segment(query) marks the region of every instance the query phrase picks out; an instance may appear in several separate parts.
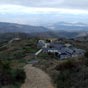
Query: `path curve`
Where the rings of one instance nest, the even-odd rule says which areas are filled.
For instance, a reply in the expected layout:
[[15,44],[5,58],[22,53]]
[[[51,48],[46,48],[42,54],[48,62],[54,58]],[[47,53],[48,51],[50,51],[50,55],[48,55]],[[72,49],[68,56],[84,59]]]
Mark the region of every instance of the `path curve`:
[[30,65],[27,65],[24,67],[26,74],[27,77],[24,84],[23,84],[21,88],[54,88],[51,82],[51,80],[49,76],[44,72],[42,70],[32,66],[33,65],[28,64]]

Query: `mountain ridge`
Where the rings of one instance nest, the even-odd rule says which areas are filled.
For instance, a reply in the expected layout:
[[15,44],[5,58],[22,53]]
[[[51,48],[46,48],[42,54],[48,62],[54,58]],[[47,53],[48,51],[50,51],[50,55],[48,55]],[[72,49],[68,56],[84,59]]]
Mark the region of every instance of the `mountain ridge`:
[[[77,22],[73,23],[75,22],[58,22],[54,24],[47,27],[50,28],[53,30],[65,30],[69,32],[72,31],[70,32],[74,31],[72,32],[76,31],[88,31],[88,24],[79,22],[75,23]],[[86,30],[84,30],[84,29],[85,29]]]
[[[24,25],[12,23],[8,23],[0,22],[0,33],[13,32],[23,32],[28,33],[35,32],[42,32],[49,31],[49,29],[41,26],[36,26]],[[39,31],[39,30],[40,30],[41,31]]]
[[[28,36],[28,34],[32,37],[44,37],[42,38],[47,37],[45,38],[49,37],[53,37],[60,38],[58,37],[69,38],[73,38],[86,36],[88,33],[87,27],[88,28],[87,26],[85,31],[84,29],[82,28],[86,28],[84,27],[80,28],[82,27],[70,26],[71,27],[64,25],[66,26],[61,25],[62,23],[57,25],[60,25],[56,27],[59,29],[51,29],[47,27],[40,26],[36,26],[24,25],[12,23],[2,22],[0,22],[0,34],[7,33],[27,33]],[[67,30],[70,28],[71,31]],[[78,30],[75,29],[78,28]],[[76,30],[73,30],[74,29]]]

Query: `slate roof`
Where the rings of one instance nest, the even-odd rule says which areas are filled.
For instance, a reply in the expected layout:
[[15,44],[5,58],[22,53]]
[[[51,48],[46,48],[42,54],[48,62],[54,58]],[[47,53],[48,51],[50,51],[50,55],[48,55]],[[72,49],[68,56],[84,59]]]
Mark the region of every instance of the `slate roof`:
[[60,54],[60,58],[64,59],[62,58],[67,58],[79,56],[84,55],[85,51],[85,50],[74,48],[76,47],[67,47],[63,44],[56,44],[52,43],[49,45],[53,47],[51,48],[47,47],[49,48],[43,48],[43,51],[46,52],[50,51],[51,49],[52,51],[57,50],[58,52],[58,57]]

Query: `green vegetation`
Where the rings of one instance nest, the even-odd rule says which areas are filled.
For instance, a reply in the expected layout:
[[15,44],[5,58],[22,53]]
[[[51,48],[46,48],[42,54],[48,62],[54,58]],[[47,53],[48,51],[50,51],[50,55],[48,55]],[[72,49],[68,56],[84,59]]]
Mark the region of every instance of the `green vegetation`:
[[51,60],[49,59],[45,59],[39,60],[41,61],[33,66],[35,66],[42,69],[50,75],[53,80],[52,81],[56,86],[56,88],[88,88],[88,66],[86,60],[84,58],[76,59],[78,58],[69,60],[58,61],[51,58]]
[[[26,77],[25,72],[23,71],[23,69],[13,69],[13,68],[11,68],[11,66],[10,66],[10,62],[7,61],[2,61],[0,60],[0,88],[3,86],[9,85],[10,86],[11,85],[11,86],[13,85],[13,86],[19,86],[20,87],[22,83],[24,83],[24,81]],[[15,88],[15,87],[14,88]],[[17,88],[17,87],[16,88]]]
[[4,47],[0,47],[0,59],[3,59],[1,60],[6,59],[11,59],[9,60],[14,59],[20,59],[24,58],[27,54],[34,53],[39,49],[35,48],[38,46],[36,46],[37,40],[35,39],[24,39],[26,40],[22,40],[20,41],[14,42]]
[[0,88],[3,88],[3,86],[5,87],[6,85],[6,88],[20,88],[20,86],[24,83],[25,79],[26,76],[24,71],[23,68],[27,63],[27,61],[32,59],[33,57],[34,56],[30,54],[34,54],[38,49],[36,48],[36,44],[37,40],[35,39],[24,39],[26,40],[16,41],[12,42],[11,44],[7,44],[7,45],[4,43],[3,42],[0,48]]
[[[38,63],[34,63],[33,65],[43,70],[49,74],[53,80],[51,81],[55,84],[56,88],[88,88],[88,52],[85,53],[85,57],[78,59],[79,58],[71,59],[73,58],[66,60],[59,60],[51,54],[42,53],[40,54],[35,58],[34,57],[34,53],[38,50],[39,50],[36,45],[38,40],[39,39],[24,39],[26,40],[17,41],[16,43],[16,41],[3,48],[2,46],[0,49],[0,81],[0,86],[5,85],[6,85],[6,88],[20,88],[20,85],[24,82],[25,76],[25,74],[22,68],[28,63],[30,63],[30,61],[37,60],[38,60]],[[83,43],[75,43],[72,39],[70,42],[70,40],[66,42],[68,42],[72,44],[74,43],[74,45],[78,47],[82,47],[84,49],[88,46],[84,46]],[[47,42],[49,42],[48,39]],[[19,78],[18,80],[16,79]],[[6,81],[7,80],[9,81]]]
[[88,59],[88,50],[85,54],[85,58],[86,56]]

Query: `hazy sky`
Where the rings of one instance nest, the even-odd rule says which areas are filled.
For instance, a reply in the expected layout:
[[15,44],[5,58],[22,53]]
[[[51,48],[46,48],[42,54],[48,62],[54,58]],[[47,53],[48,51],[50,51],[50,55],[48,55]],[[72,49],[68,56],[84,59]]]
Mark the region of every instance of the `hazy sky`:
[[0,0],[0,21],[3,22],[12,22],[24,24],[39,25],[44,25],[54,23],[61,21],[74,22],[88,22],[88,0]]

